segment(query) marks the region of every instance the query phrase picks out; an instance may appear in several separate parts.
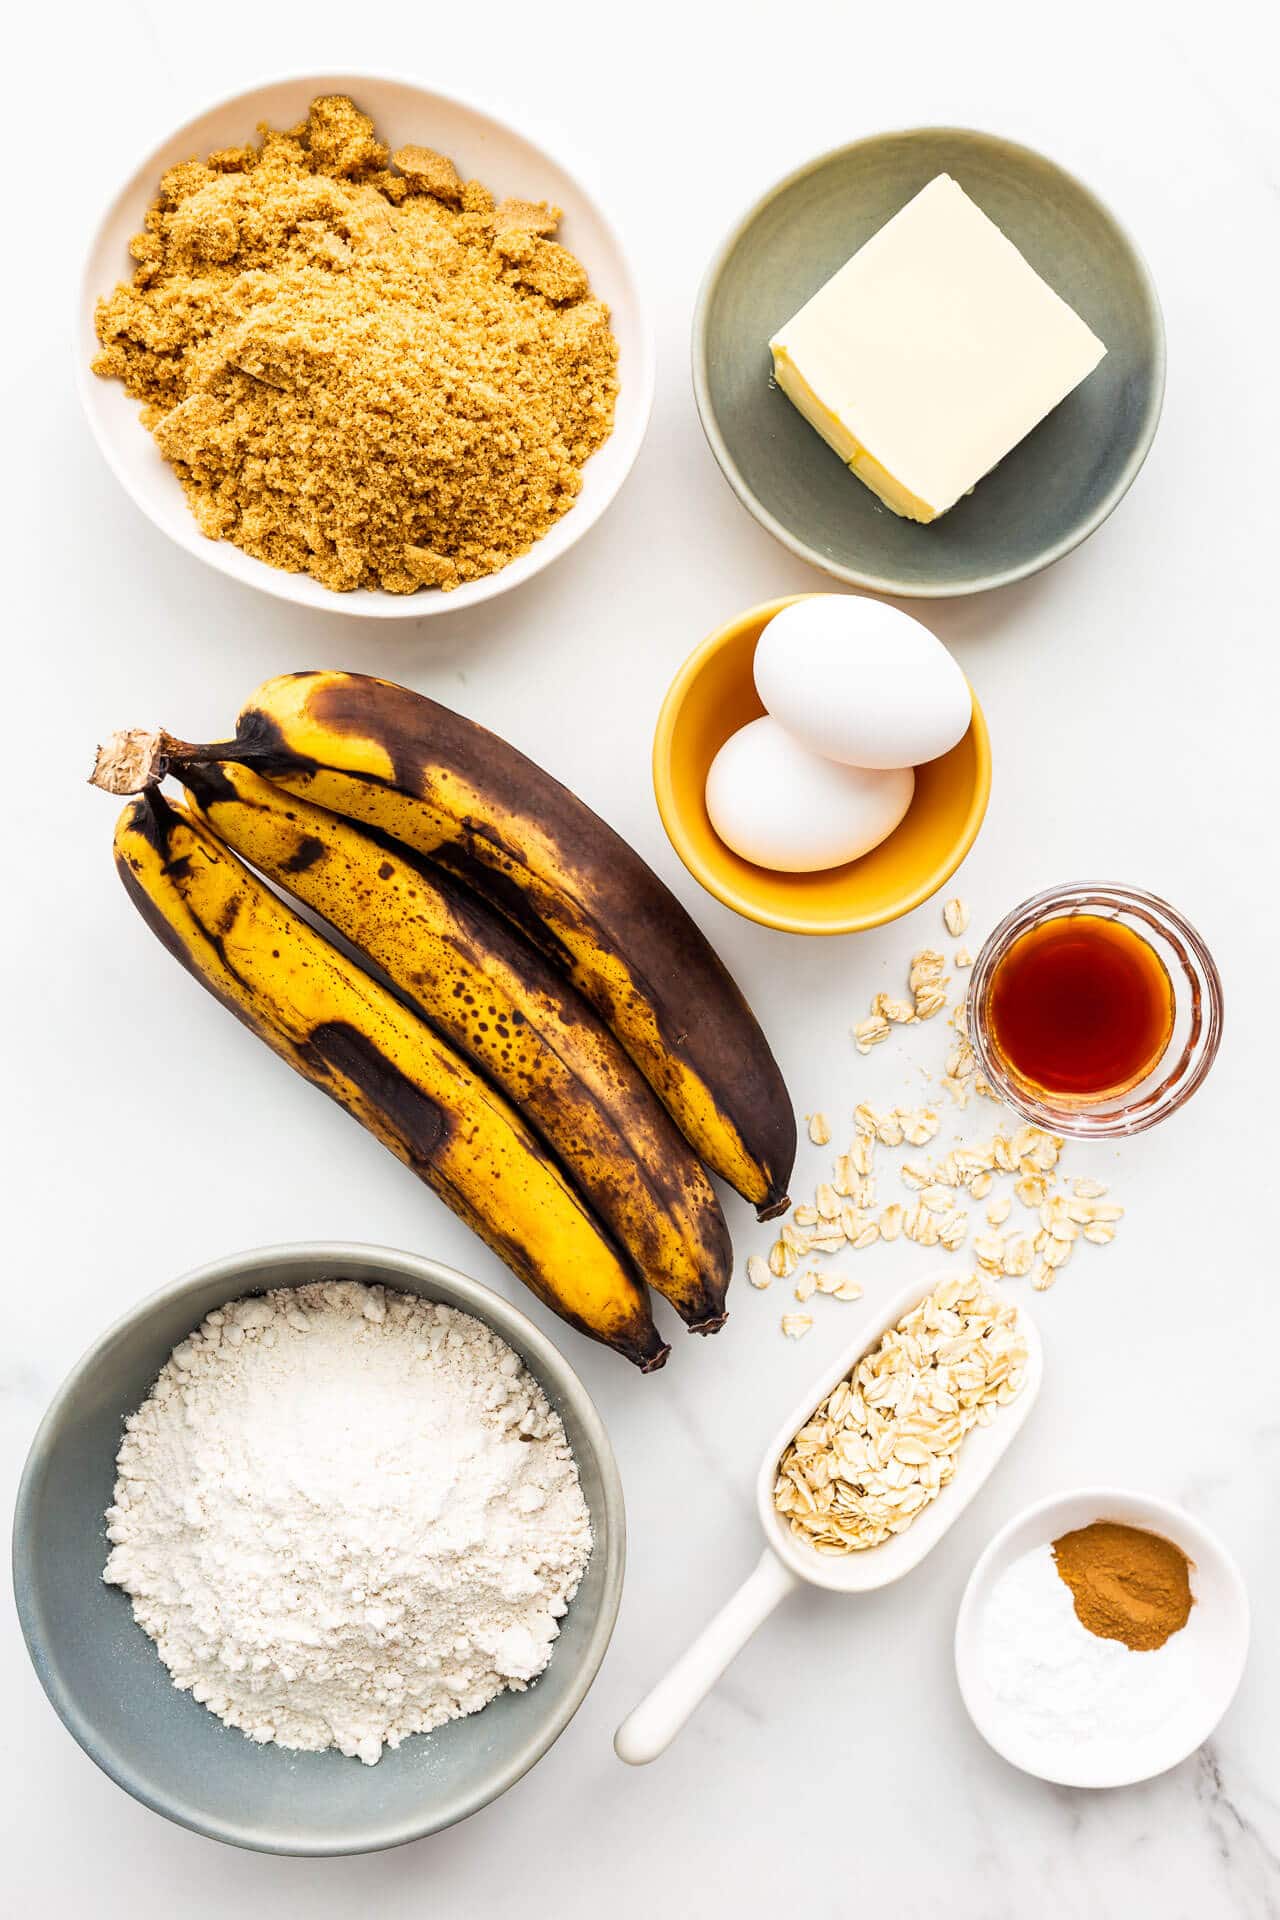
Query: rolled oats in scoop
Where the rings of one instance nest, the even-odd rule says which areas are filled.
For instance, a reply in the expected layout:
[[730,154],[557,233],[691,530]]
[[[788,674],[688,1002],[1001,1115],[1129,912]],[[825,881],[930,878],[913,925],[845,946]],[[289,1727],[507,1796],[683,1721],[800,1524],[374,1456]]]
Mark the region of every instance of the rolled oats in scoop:
[[301,126],[170,168],[132,248],[135,277],[98,302],[96,373],[121,380],[182,484],[201,530],[285,571],[307,572],[331,590],[449,588],[499,570],[541,538],[576,500],[585,463],[612,431],[617,354],[606,305],[593,298],[581,263],[553,238],[560,210],[529,200],[502,201],[425,145],[389,152],[350,98],[319,97]]
[[1027,1355],[1016,1307],[987,1290],[980,1274],[946,1280],[920,1301],[823,1401],[782,1454],[774,1490],[774,1509],[785,1517],[792,1532],[823,1554],[845,1554],[872,1548],[905,1530],[954,1477],[959,1450],[974,1427],[988,1424],[1022,1389]]

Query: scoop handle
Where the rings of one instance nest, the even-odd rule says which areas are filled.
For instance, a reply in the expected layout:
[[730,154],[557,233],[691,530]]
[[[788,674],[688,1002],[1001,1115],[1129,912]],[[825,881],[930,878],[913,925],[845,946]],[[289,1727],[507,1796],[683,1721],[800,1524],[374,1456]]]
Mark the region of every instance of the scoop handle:
[[797,1578],[767,1546],[753,1572],[670,1670],[619,1727],[614,1738],[615,1753],[629,1765],[644,1765],[662,1754],[753,1633],[797,1583]]

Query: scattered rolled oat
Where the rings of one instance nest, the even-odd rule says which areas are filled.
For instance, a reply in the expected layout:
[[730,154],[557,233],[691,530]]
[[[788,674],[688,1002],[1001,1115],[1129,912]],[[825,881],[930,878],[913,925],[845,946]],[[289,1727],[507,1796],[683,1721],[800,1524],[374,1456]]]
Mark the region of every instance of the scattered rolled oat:
[[796,1252],[781,1238],[774,1243],[770,1250],[767,1263],[771,1274],[778,1278],[789,1278],[798,1264]]
[[862,1054],[870,1053],[872,1047],[888,1037],[889,1023],[882,1014],[874,1014],[855,1025],[853,1035],[857,1049]]
[[938,985],[942,978],[945,965],[944,956],[934,949],[919,949],[911,958],[908,983],[913,994],[917,994],[926,987]]
[[1033,1249],[1031,1241],[1026,1236],[1017,1236],[1007,1241],[1002,1262],[1002,1270],[1005,1275],[1011,1277],[1023,1277],[1030,1273],[1033,1263]]
[[[842,1207],[840,1221],[841,1229],[849,1241],[854,1241],[861,1232],[865,1221],[864,1208],[871,1204],[874,1194],[868,1194],[865,1198],[850,1202]],[[865,1188],[873,1188],[874,1182],[864,1182],[860,1185]]]
[[748,1281],[754,1287],[761,1290],[768,1288],[772,1284],[773,1275],[766,1260],[758,1254],[753,1254],[747,1259],[746,1268]]
[[787,1313],[781,1317],[781,1329],[785,1337],[794,1340],[802,1339],[813,1327],[813,1317],[806,1313]]
[[848,1237],[843,1220],[838,1227],[833,1223],[828,1223],[829,1231],[815,1233],[809,1237],[806,1250],[827,1253],[840,1251]]
[[938,1233],[939,1244],[949,1251],[956,1251],[964,1244],[968,1231],[968,1214],[961,1210],[956,1210],[942,1222]]
[[871,1008],[872,1014],[881,1016],[891,1023],[900,1024],[909,1024],[916,1019],[915,1007],[909,1002],[882,992],[874,996]]
[[874,1169],[875,1153],[875,1138],[860,1132],[851,1144],[848,1156],[852,1170],[857,1175],[865,1177],[871,1175]]
[[945,1282],[910,1311],[825,1399],[782,1454],[774,1490],[774,1505],[795,1534],[823,1553],[843,1554],[873,1547],[906,1528],[954,1476],[957,1456],[966,1435],[1015,1398],[1021,1386],[1027,1351],[1017,1328],[1017,1309],[987,1293],[978,1274]]
[[976,1060],[967,1037],[962,1036],[948,1054],[946,1062],[946,1074],[947,1078],[963,1080],[976,1071]]
[[[835,1156],[831,1180],[817,1184],[814,1203],[798,1206],[769,1253],[769,1271],[790,1279],[803,1258],[867,1250],[879,1242],[900,1240],[953,1253],[970,1244],[983,1271],[1012,1278],[1031,1277],[1037,1289],[1047,1288],[1081,1241],[1095,1247],[1110,1244],[1124,1210],[1105,1201],[1106,1185],[1097,1179],[1075,1178],[1067,1192],[1058,1188],[1064,1139],[1002,1111],[1004,1129],[982,1139],[958,1140],[932,1164],[922,1157],[898,1161],[897,1174],[916,1202],[877,1206],[876,1156],[879,1149],[928,1147],[941,1130],[941,1116],[935,1106],[897,1106],[882,1110],[863,1100],[853,1113],[854,1134],[846,1151]],[[952,1031],[939,1084],[962,1110],[974,1093],[1001,1105],[999,1097],[981,1075],[966,1032],[963,1001],[949,1013],[946,1025]],[[925,947],[912,956],[909,973],[913,1022],[932,1016],[946,1001],[943,954]],[[878,993],[869,1018],[856,1029],[863,1054],[889,1035],[891,1021],[905,1026],[906,1003]],[[1006,1231],[1015,1201],[1038,1218],[1023,1231]],[[984,1225],[971,1243],[968,1204],[987,1202]],[[842,1299],[838,1283],[819,1273],[813,1290]],[[811,1139],[830,1131],[825,1114],[809,1116]]]
[[923,1021],[932,1018],[944,1009],[947,1003],[945,985],[922,987],[915,995],[915,1010],[917,1019]]
[[954,956],[954,965],[961,970],[969,968],[973,965],[973,956],[968,946],[962,946],[956,949]]
[[830,1128],[825,1114],[818,1112],[808,1116],[808,1132],[811,1142],[818,1146],[824,1146],[830,1143],[831,1135]]
[[970,911],[966,902],[959,897],[948,900],[943,909],[943,918],[947,931],[953,938],[957,938],[967,930],[970,920]]
[[909,1240],[927,1247],[939,1244],[941,1239],[941,1226],[936,1215],[921,1205],[908,1211],[904,1220],[904,1233]]

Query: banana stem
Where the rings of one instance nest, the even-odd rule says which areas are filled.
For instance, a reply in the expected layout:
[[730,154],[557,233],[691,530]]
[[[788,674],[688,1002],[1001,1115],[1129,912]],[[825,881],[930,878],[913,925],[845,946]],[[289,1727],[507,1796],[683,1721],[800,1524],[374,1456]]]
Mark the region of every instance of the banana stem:
[[179,740],[162,730],[129,729],[114,733],[98,748],[89,783],[113,795],[122,796],[137,794],[158,787],[170,771],[184,767],[243,756],[243,743],[232,742],[198,745]]

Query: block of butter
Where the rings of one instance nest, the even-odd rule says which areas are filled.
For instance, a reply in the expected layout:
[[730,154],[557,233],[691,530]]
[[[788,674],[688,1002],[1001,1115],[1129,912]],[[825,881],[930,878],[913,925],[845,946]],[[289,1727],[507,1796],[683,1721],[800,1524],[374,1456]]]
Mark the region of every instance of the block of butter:
[[770,343],[777,385],[855,474],[894,512],[916,521],[931,522],[952,507],[1092,371],[1107,349],[952,178],[938,175],[866,242],[779,331]]

